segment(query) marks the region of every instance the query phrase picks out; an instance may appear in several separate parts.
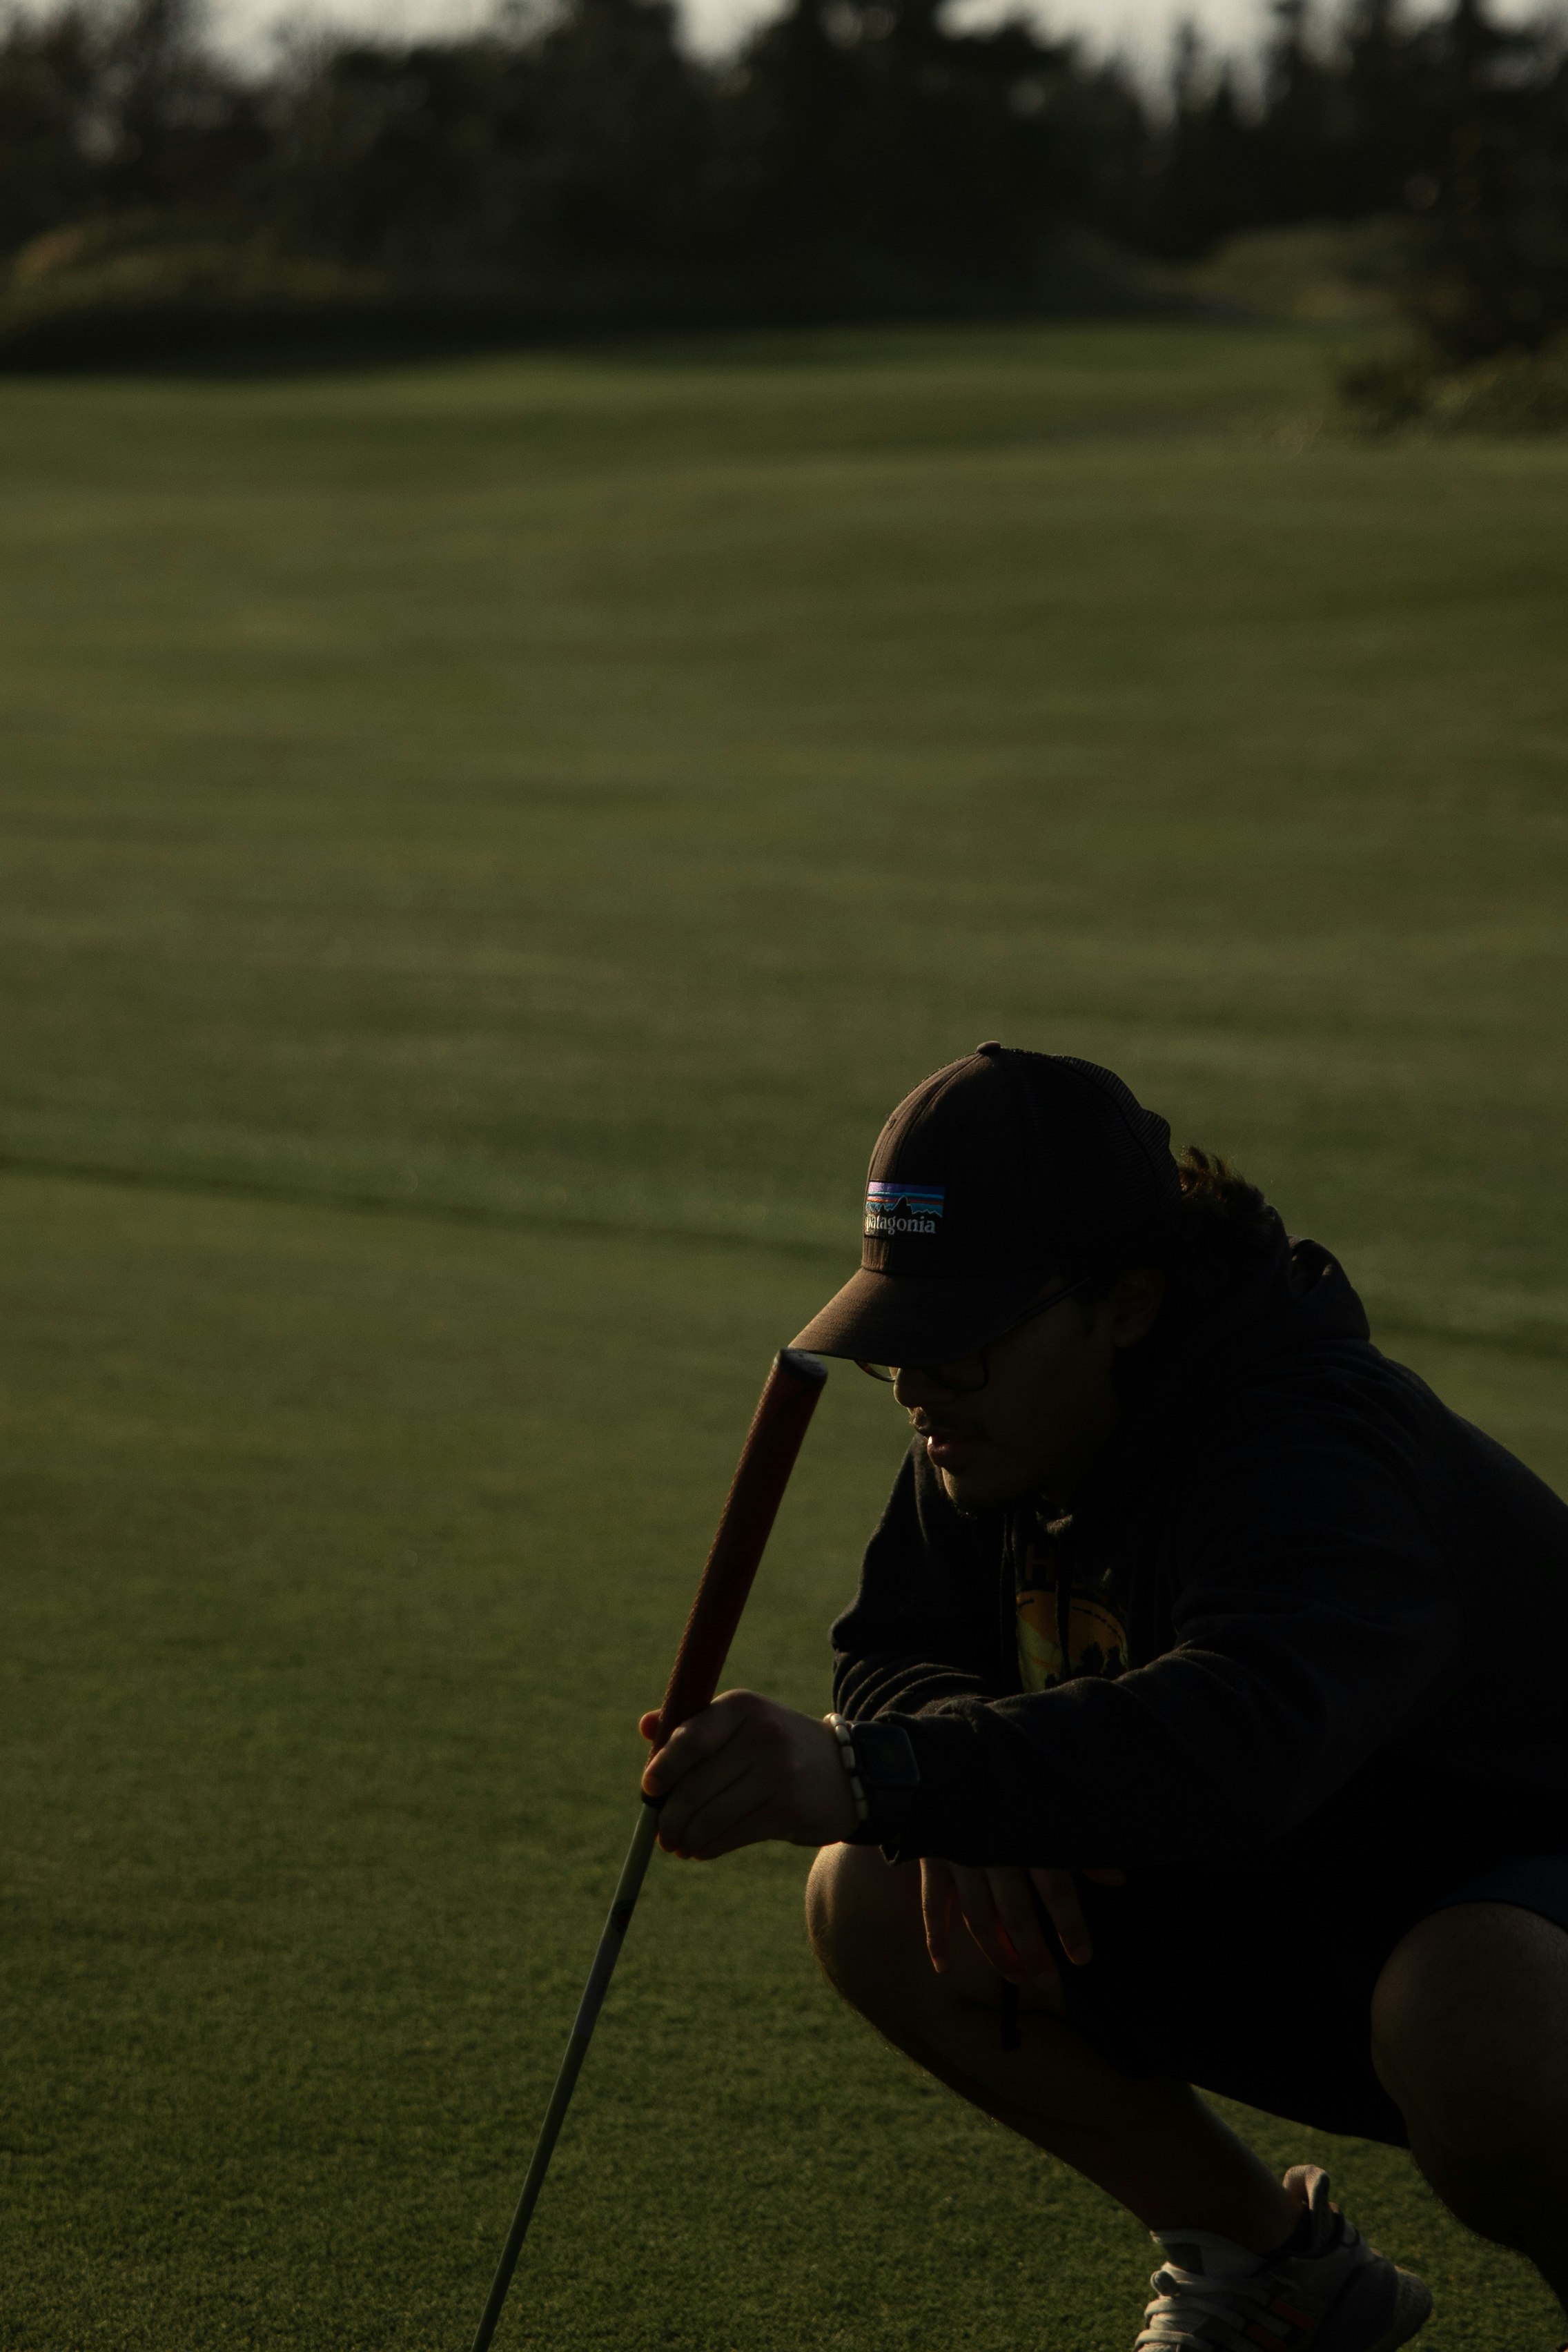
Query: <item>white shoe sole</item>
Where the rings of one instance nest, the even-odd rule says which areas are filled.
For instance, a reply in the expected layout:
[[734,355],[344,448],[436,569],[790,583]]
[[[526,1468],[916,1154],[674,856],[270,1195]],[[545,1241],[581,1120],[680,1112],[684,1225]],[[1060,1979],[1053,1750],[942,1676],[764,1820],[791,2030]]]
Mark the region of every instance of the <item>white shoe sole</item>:
[[1423,2281],[1412,2274],[1398,2270],[1395,2303],[1389,2327],[1366,2352],[1393,2352],[1415,2336],[1431,2315],[1433,2307],[1432,2294]]

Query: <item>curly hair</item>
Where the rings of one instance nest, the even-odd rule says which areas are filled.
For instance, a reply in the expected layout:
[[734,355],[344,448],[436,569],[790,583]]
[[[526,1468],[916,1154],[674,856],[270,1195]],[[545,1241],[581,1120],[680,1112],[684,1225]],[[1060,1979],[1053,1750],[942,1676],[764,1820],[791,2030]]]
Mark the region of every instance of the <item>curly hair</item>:
[[1188,1304],[1202,1308],[1267,1263],[1287,1244],[1282,1220],[1260,1191],[1220,1156],[1188,1144],[1177,1160],[1182,1201],[1171,1228],[1165,1267],[1174,1287],[1185,1293]]
[[[1124,1264],[1158,1265],[1166,1276],[1165,1299],[1147,1340],[1130,1353],[1144,1366],[1162,1357],[1184,1330],[1289,1247],[1281,1218],[1261,1192],[1222,1157],[1189,1144],[1176,1158],[1181,1202],[1161,1233]],[[1121,1268],[1106,1265],[1080,1295],[1086,1307],[1110,1290]],[[1125,1360],[1120,1372],[1135,1377],[1131,1364]]]
[[[1187,1335],[1233,1293],[1289,1251],[1282,1219],[1259,1190],[1220,1156],[1189,1145],[1176,1158],[1182,1197],[1173,1215],[1141,1263],[1160,1265],[1165,1275],[1164,1299],[1145,1339],[1119,1355],[1111,1378],[1125,1406],[1136,1412],[1159,1396],[1172,1363],[1179,1359]],[[1110,1272],[1085,1295],[1085,1305],[1110,1290],[1116,1276]]]

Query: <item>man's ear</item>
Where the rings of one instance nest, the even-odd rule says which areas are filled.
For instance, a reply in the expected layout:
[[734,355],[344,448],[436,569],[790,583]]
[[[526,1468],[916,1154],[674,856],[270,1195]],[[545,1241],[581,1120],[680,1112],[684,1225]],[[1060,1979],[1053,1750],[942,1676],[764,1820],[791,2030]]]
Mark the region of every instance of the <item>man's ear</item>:
[[1163,1270],[1156,1267],[1134,1267],[1122,1270],[1104,1299],[1110,1317],[1110,1331],[1113,1345],[1119,1349],[1131,1347],[1145,1338],[1163,1301],[1167,1281]]

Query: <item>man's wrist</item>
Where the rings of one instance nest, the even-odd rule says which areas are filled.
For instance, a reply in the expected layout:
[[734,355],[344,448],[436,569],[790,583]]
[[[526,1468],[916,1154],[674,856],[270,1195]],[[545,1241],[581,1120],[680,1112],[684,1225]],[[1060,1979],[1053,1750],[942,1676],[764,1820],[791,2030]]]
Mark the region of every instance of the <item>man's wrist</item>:
[[834,1713],[826,1718],[839,1744],[840,1757],[855,1802],[857,1824],[845,1842],[878,1845],[898,1835],[913,1806],[920,1784],[920,1770],[912,1743],[903,1727],[872,1720],[855,1722]]

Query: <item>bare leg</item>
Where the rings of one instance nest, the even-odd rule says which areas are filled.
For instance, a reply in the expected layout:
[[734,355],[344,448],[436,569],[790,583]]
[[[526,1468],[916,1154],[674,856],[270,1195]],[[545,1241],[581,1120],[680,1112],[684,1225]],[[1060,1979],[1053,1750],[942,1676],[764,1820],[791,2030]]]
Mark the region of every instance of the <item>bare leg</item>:
[[1380,2077],[1406,2118],[1414,2156],[1431,2186],[1459,2220],[1479,2234],[1520,2251],[1533,2262],[1568,2310],[1568,1934],[1535,1914],[1503,1904],[1474,1904],[1433,1913],[1408,1934],[1384,1968],[1373,2005],[1373,2055]]
[[1026,1990],[1021,1999],[1022,2048],[1004,2053],[999,2042],[997,1979],[979,1952],[938,1977],[925,1950],[916,1870],[890,1867],[877,1850],[840,1845],[823,1849],[813,1870],[807,1891],[807,1923],[819,1962],[837,1990],[900,2049],[963,2097],[1100,2186],[1152,2230],[1186,2228],[1215,2231],[1262,2255],[1283,2243],[1301,2210],[1258,2158],[1184,2083],[1129,2077],[1116,2072],[1038,1999]]

